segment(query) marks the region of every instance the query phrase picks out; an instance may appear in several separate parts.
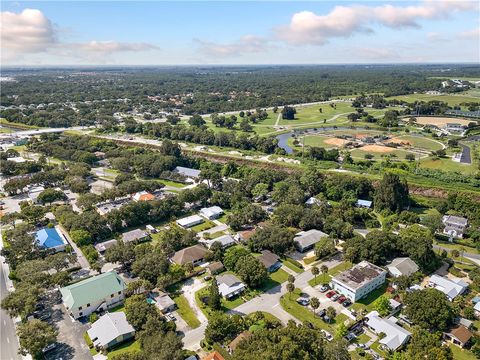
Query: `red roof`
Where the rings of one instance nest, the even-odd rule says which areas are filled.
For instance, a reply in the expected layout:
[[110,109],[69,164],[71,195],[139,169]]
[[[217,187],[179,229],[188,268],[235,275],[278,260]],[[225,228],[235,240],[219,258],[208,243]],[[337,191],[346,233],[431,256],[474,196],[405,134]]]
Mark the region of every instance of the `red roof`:
[[215,351],[200,359],[203,360],[225,360],[224,358],[219,352]]

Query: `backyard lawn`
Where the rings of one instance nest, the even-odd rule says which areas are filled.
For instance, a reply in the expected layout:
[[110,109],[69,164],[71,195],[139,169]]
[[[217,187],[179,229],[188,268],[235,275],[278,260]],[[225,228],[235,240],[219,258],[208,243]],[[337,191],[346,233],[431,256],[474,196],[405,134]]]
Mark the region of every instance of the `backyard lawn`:
[[169,186],[177,188],[182,188],[186,186],[186,184],[169,180],[160,179],[157,181],[167,186]]
[[205,222],[192,227],[191,226],[192,231],[197,232],[199,232],[207,230],[216,226],[215,225],[212,221],[209,220],[205,221]]
[[286,258],[286,259],[282,261],[282,264],[289,268],[291,270],[299,274],[300,272],[301,274],[304,270],[299,267],[293,263],[293,262],[288,259],[290,258]]
[[122,354],[140,351],[140,343],[137,339],[133,341],[129,341],[117,347],[113,350],[108,352],[107,356],[109,360],[115,356]]
[[192,328],[196,328],[200,326],[200,322],[190,307],[187,300],[183,295],[180,295],[173,298],[178,308],[178,312],[184,321]]
[[312,279],[308,281],[308,284],[313,287],[318,285],[321,284],[326,284],[330,282],[331,278],[340,273],[346,270],[351,268],[353,265],[351,262],[345,261],[334,267],[330,269],[329,270],[327,274],[323,274],[321,273]]
[[466,349],[462,349],[459,347],[455,345],[450,345],[450,349],[451,349],[453,354],[453,358],[456,360],[472,360],[477,359],[474,354],[470,351]]
[[384,294],[388,297],[391,297],[389,293],[385,292],[388,286],[388,282],[385,282],[382,286],[371,292],[364,298],[359,300],[352,305],[352,308],[357,311],[361,310],[362,309],[366,310],[368,312],[374,310],[374,303],[377,298]]

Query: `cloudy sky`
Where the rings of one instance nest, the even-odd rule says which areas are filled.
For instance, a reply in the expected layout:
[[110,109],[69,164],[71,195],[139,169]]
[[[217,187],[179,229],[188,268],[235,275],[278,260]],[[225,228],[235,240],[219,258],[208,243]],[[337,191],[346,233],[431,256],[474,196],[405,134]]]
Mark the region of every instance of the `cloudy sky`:
[[302,64],[445,62],[480,62],[480,10],[478,1],[442,0],[412,1],[357,1],[279,1],[248,2],[244,1],[208,2],[203,1],[185,2],[69,1],[1,2],[1,65],[90,65],[94,64],[137,65],[204,64]]

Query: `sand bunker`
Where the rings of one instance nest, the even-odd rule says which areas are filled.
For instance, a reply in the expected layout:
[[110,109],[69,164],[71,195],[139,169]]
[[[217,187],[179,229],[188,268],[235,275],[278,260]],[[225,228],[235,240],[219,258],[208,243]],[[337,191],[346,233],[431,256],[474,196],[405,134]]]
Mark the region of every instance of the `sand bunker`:
[[361,147],[360,150],[368,152],[384,153],[388,153],[394,151],[394,150],[395,149],[384,146],[378,145],[368,145]]
[[324,143],[335,146],[339,147],[345,145],[348,141],[343,139],[337,138],[330,138],[325,140],[324,139]]
[[442,127],[446,125],[448,123],[456,123],[467,126],[472,120],[468,120],[459,118],[435,117],[416,117],[417,121],[417,124],[426,125],[434,125],[438,127]]

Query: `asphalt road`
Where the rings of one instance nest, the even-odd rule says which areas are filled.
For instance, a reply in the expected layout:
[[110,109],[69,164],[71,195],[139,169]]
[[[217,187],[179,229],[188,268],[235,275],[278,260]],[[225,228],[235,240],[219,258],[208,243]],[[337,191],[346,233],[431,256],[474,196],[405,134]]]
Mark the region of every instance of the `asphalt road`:
[[463,149],[462,154],[460,158],[460,162],[463,163],[467,164],[471,164],[471,154],[470,147],[466,146],[467,145],[460,144],[460,145]]
[[[7,312],[3,310],[0,310],[1,331],[0,332],[0,360],[11,360],[22,359],[22,356],[18,354],[18,350],[19,346],[13,319],[9,316]],[[1,300],[8,295],[8,291],[6,283],[6,278],[4,270],[3,257],[0,257],[1,264],[0,279],[0,288]]]

